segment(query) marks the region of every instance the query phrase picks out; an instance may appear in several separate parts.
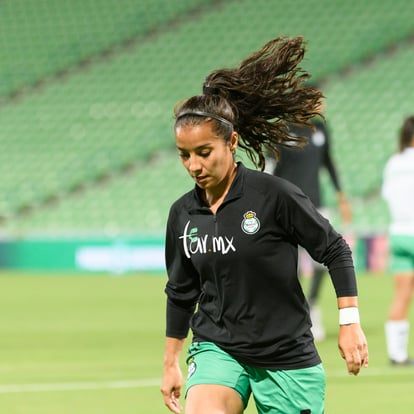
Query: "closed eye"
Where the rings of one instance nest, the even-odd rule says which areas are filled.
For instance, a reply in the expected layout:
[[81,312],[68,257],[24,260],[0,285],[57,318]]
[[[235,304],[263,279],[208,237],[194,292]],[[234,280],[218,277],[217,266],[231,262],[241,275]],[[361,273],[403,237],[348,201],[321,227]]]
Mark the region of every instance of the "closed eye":
[[182,160],[186,160],[189,159],[189,154],[187,153],[179,152],[179,156]]
[[[211,153],[211,150],[206,151],[204,150],[205,151],[201,151],[196,155],[201,157],[203,158],[207,158]],[[186,152],[179,151],[179,157],[184,160],[186,160],[190,158],[190,154]]]
[[211,153],[211,151],[204,151],[199,154],[199,155],[204,158],[207,158]]

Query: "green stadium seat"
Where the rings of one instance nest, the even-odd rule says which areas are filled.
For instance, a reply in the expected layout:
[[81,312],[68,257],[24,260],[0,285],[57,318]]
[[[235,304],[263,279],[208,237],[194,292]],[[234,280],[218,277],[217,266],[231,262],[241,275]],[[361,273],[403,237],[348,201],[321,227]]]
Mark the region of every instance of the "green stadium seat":
[[[303,35],[308,42],[308,53],[303,65],[313,73],[315,79],[326,79],[327,115],[334,138],[334,152],[345,189],[355,204],[355,226],[360,229],[375,229],[387,222],[385,209],[376,206],[384,161],[395,149],[396,132],[403,116],[412,111],[413,102],[406,92],[414,87],[410,71],[413,54],[412,47],[405,39],[412,34],[414,17],[410,0],[384,1],[381,8],[372,2],[303,0],[271,2],[244,0],[207,6],[202,0],[189,0],[177,2],[138,2],[131,0],[88,0],[60,8],[51,0],[33,3],[18,0],[0,3],[0,37],[9,40],[7,52],[0,51],[0,94],[4,95],[79,63],[131,38],[144,40],[127,48],[120,47],[115,53],[53,80],[0,108],[0,144],[8,150],[0,153],[0,195],[0,216],[12,217],[4,224],[4,231],[13,234],[52,233],[56,234],[95,233],[111,228],[126,232],[163,232],[170,203],[193,185],[180,164],[174,148],[172,109],[176,101],[200,92],[203,78],[211,70],[221,66],[230,66],[271,38],[280,35]],[[177,16],[183,16],[178,24],[147,38],[145,34]],[[402,46],[392,56],[383,52],[396,41]],[[30,214],[14,214],[24,205],[37,206]],[[324,191],[330,205],[334,205],[334,196],[325,181]],[[366,67],[361,62],[374,54],[380,57]],[[341,77],[343,67],[354,65],[354,70],[346,77]],[[365,213],[364,202],[375,212],[375,217]],[[188,13],[199,6],[204,11],[189,17]],[[51,22],[40,28],[39,21]]]

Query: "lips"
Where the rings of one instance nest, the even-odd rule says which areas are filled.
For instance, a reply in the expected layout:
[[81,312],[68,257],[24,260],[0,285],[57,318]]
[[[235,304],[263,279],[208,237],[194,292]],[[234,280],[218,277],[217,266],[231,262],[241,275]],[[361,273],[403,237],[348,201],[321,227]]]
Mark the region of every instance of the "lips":
[[195,180],[197,184],[201,184],[207,180],[207,176],[198,176],[194,177],[194,179]]

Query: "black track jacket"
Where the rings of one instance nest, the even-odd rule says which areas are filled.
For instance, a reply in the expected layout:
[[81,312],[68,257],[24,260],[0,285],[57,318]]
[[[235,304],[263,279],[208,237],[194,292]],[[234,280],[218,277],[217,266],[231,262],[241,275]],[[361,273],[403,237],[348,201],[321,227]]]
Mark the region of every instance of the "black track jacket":
[[291,126],[290,130],[290,134],[297,136],[303,136],[308,139],[308,143],[300,150],[283,146],[279,146],[280,155],[273,174],[286,179],[299,187],[311,200],[318,209],[324,205],[320,187],[320,170],[325,169],[328,173],[333,186],[337,192],[341,191],[341,188],[337,172],[331,152],[330,135],[325,123],[318,120],[312,120],[315,130],[305,127]]
[[167,295],[167,326],[166,333],[168,337],[185,338],[191,325],[195,341],[210,341],[222,348],[242,363],[269,369],[294,369],[312,366],[320,362],[310,330],[311,324],[307,303],[298,279],[298,245],[302,245],[314,259],[326,265],[331,275],[337,296],[355,296],[357,292],[353,262],[350,249],[344,240],[318,212],[314,206],[298,187],[278,177],[246,168],[242,163],[238,163],[237,174],[225,199],[215,214],[203,203],[197,187],[180,198],[171,206],[166,233],[166,261],[168,280],[165,291]]

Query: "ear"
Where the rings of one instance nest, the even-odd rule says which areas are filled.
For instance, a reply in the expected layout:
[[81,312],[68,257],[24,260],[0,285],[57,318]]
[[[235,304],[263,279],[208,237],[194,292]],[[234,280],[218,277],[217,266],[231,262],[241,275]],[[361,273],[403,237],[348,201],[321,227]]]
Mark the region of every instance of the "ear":
[[235,131],[233,131],[229,142],[230,146],[230,150],[233,152],[235,151],[238,145],[238,133]]

